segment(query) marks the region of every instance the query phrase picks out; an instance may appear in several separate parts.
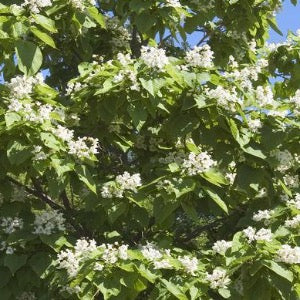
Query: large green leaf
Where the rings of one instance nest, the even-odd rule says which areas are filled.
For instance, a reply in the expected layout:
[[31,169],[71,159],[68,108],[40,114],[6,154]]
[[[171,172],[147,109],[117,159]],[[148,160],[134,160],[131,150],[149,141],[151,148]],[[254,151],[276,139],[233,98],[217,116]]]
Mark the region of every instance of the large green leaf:
[[39,47],[33,43],[28,41],[20,40],[19,39],[16,43],[16,47],[15,47],[18,64],[19,69],[26,75],[33,75],[38,72],[42,64],[43,60],[43,56],[41,51]]
[[30,146],[27,145],[22,142],[16,141],[9,143],[9,145],[7,151],[7,155],[9,160],[11,164],[15,165],[19,165],[26,161],[31,155]]
[[4,259],[4,266],[8,267],[10,270],[12,274],[13,274],[23,266],[26,264],[27,259],[27,255],[24,255],[12,254],[10,255],[6,255]]
[[30,28],[32,33],[42,41],[53,48],[56,48],[55,43],[51,36],[50,36],[46,33],[41,31],[37,28],[36,27],[32,27]]

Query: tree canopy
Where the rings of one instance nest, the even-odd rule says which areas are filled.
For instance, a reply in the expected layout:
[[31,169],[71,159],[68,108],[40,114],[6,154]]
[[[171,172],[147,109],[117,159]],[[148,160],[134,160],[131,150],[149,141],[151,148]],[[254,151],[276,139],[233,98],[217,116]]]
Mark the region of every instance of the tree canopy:
[[[267,43],[270,28],[281,34],[276,22],[276,12],[283,6],[280,0],[48,0],[0,0],[0,73],[3,78],[0,89],[0,300],[99,299],[168,299],[191,300],[200,299],[291,300],[300,298],[300,193],[299,184],[300,32],[289,32],[286,42],[278,44]],[[197,43],[190,45],[191,35]]]

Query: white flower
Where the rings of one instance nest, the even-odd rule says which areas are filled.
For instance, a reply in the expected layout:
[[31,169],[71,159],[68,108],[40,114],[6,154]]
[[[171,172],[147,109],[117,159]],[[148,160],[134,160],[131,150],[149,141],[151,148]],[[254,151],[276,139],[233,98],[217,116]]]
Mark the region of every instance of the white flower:
[[[84,11],[86,6],[85,5],[85,1],[83,0],[70,0],[73,7],[74,7],[79,10]],[[88,0],[87,2],[91,5],[96,5],[96,1],[94,0]]]
[[256,132],[262,127],[262,122],[258,119],[250,119],[246,122],[248,123],[248,127],[249,127],[251,131]]
[[272,233],[270,229],[261,228],[261,229],[256,232],[256,230],[252,227],[250,226],[244,230],[243,231],[244,235],[248,238],[249,242],[251,242],[255,240],[258,241],[260,240],[271,241],[272,237]]
[[223,240],[219,240],[221,241],[216,241],[213,246],[213,248],[212,246],[213,251],[222,255],[224,255],[227,250],[232,247],[232,242],[230,242]]
[[271,241],[272,237],[272,233],[270,229],[261,228],[261,229],[257,231],[255,236],[255,240],[259,241],[260,240]]
[[242,101],[241,100],[238,96],[236,91],[235,88],[231,89],[226,89],[223,87],[219,85],[214,89],[207,89],[206,87],[205,92],[206,96],[210,99],[215,99],[217,102],[217,104],[227,110],[234,112],[236,111],[236,104],[238,104],[242,105]]
[[94,270],[97,271],[102,271],[104,269],[104,265],[99,263],[96,263],[94,267]]
[[35,85],[43,83],[43,78],[42,74],[37,74],[36,76],[28,77],[19,75],[11,79],[9,83],[7,85],[10,90],[11,96],[15,98],[20,99],[25,97],[32,93],[33,89]]
[[271,218],[272,211],[268,210],[259,210],[258,212],[254,214],[252,219],[257,222],[264,220],[267,220]]
[[208,152],[205,151],[198,154],[192,153],[189,154],[187,159],[184,159],[182,166],[189,176],[191,176],[199,174],[207,171],[213,167],[217,165],[217,162],[212,159]]
[[78,294],[81,290],[82,289],[78,286],[72,287],[68,286],[64,286],[62,287],[61,287],[60,291],[62,292],[66,292],[71,295],[74,294]]
[[57,231],[64,231],[65,229],[65,224],[64,226],[65,219],[62,213],[59,212],[55,210],[50,210],[52,211],[43,211],[45,212],[35,214],[34,229],[33,233],[36,234],[41,234],[50,235]]
[[292,175],[287,174],[282,178],[284,179],[284,183],[289,187],[294,188],[298,188],[299,186],[299,176],[297,175],[292,176]]
[[74,135],[74,131],[60,125],[57,125],[57,128],[53,129],[52,132],[58,137],[64,141],[70,141],[72,140]]
[[159,49],[154,47],[142,46],[141,53],[141,58],[145,64],[152,68],[156,68],[160,70],[162,70],[166,64],[167,65],[169,63],[168,58],[165,53],[165,50],[163,49]]
[[168,260],[167,259],[163,259],[159,261],[154,261],[154,269],[167,269],[172,268],[172,267]]
[[98,140],[97,138],[87,137],[80,137],[76,140],[69,140],[68,143],[69,150],[68,153],[71,154],[78,156],[78,158],[90,158],[93,154],[97,154],[98,152]]
[[178,257],[178,259],[184,267],[185,271],[193,276],[195,276],[195,272],[197,271],[198,267],[198,262],[197,258],[194,257],[192,258],[186,255],[182,257]]
[[150,243],[147,243],[146,246],[142,246],[141,252],[146,259],[150,261],[156,261],[162,258],[162,254],[157,248],[154,244]]
[[118,249],[118,255],[120,259],[127,260],[128,258],[128,245],[121,245]]
[[283,262],[289,264],[299,264],[300,262],[300,247],[295,247],[293,248],[289,245],[282,245],[280,249],[279,249],[277,253],[278,257],[278,261]]
[[22,7],[27,6],[28,6],[32,13],[37,14],[39,13],[41,9],[45,7],[52,6],[52,1],[50,0],[24,0],[24,4],[23,2]]
[[6,234],[10,234],[14,232],[18,229],[22,229],[23,227],[23,219],[17,217],[11,218],[13,217],[3,217],[1,220],[0,227],[2,227],[2,229]]
[[102,188],[101,192],[101,196],[104,198],[112,198],[114,197],[121,198],[124,196],[124,192],[127,190],[132,191],[136,193],[137,191],[137,187],[142,186],[140,174],[138,173],[131,175],[127,172],[125,171],[122,175],[118,175],[115,180],[115,183],[111,182],[105,183]]
[[299,227],[300,223],[300,215],[298,215],[293,218],[289,220],[286,220],[285,222],[285,226],[288,227],[295,228]]
[[57,262],[58,264],[57,268],[62,269],[66,269],[70,277],[72,277],[76,276],[79,270],[79,259],[71,250],[67,249],[66,251],[62,251],[58,254],[57,258]]
[[300,210],[300,193],[296,193],[295,198],[291,200],[288,200],[289,199],[287,195],[287,204],[289,206],[294,206],[298,209]]
[[233,184],[236,177],[237,173],[229,173],[229,172],[225,174],[225,178],[231,183],[229,184]]
[[213,63],[212,61],[214,57],[214,54],[209,45],[205,45],[201,47],[194,47],[194,49],[187,52],[185,58],[189,66],[205,68],[209,68],[213,67]]
[[218,268],[216,269],[214,269],[212,274],[210,274],[206,273],[206,280],[210,282],[210,286],[212,289],[225,288],[229,285],[231,281],[229,277],[228,278],[227,273],[225,270]]
[[281,172],[285,172],[286,171],[292,167],[294,162],[294,158],[291,153],[287,150],[281,151],[278,149],[271,151],[270,155],[276,158],[276,159],[279,163],[279,164],[276,169]]
[[121,64],[121,65],[125,67],[132,63],[133,61],[130,56],[130,54],[128,54],[124,55],[124,54],[120,52],[120,53],[117,54],[117,59]]
[[178,0],[166,0],[166,6],[172,7],[174,8],[178,8],[182,7],[180,1]]
[[34,160],[38,161],[41,160],[45,160],[48,156],[43,150],[42,152],[42,147],[40,146],[35,146],[32,152],[34,155],[33,161]]
[[37,299],[34,293],[32,292],[23,292],[23,293],[15,299],[20,300],[35,300]]
[[258,102],[261,106],[272,105],[274,104],[274,101],[272,89],[271,90],[270,86],[258,86],[256,89],[256,97]]

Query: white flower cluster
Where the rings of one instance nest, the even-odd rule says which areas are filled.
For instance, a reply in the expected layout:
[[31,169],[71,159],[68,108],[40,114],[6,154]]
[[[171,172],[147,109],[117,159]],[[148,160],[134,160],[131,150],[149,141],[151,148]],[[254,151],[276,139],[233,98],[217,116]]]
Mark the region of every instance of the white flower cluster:
[[87,86],[86,84],[83,84],[79,82],[68,82],[66,90],[66,94],[67,96],[72,94],[73,93],[78,91]]
[[32,292],[23,292],[23,293],[15,299],[20,300],[35,300],[37,299],[34,293]]
[[19,229],[22,229],[23,227],[23,220],[22,218],[14,217],[15,218],[9,217],[3,217],[1,220],[0,226],[4,233],[9,234],[13,233],[14,232]]
[[4,251],[5,249],[5,253],[8,255],[10,255],[14,253],[15,249],[15,248],[9,245],[6,241],[2,241],[0,244],[0,251]]
[[166,6],[172,7],[174,8],[178,8],[182,7],[180,1],[178,0],[166,0]]
[[7,83],[8,88],[10,89],[10,93],[12,97],[19,99],[23,98],[29,95],[33,91],[33,87],[38,84],[42,84],[44,81],[43,75],[40,73],[35,76],[29,77],[19,75],[11,79],[9,83]]
[[174,162],[178,164],[179,165],[181,165],[186,157],[186,155],[184,151],[175,151],[173,152],[169,152],[167,156],[163,158],[159,158],[159,163],[165,164],[169,164]]
[[249,242],[256,241],[271,241],[272,237],[272,233],[270,229],[268,229],[262,228],[257,231],[252,227],[250,225],[249,227],[243,230],[244,235],[248,238]]
[[142,46],[141,53],[141,58],[145,64],[151,68],[158,68],[156,69],[162,70],[166,64],[167,65],[169,63],[168,58],[165,53],[165,50],[163,49],[159,49],[154,47]]
[[262,123],[260,119],[251,119],[247,120],[247,121],[249,129],[253,132],[257,132],[262,126]]
[[61,286],[60,292],[65,292],[71,295],[73,294],[77,294],[81,292],[81,288],[78,286],[73,287],[67,286],[63,286],[62,288]]
[[[145,258],[153,263],[155,269],[167,269],[172,268],[172,267],[168,259],[163,258],[163,253],[159,250],[155,244],[151,243],[147,243],[147,244],[141,247],[141,252],[142,254]],[[167,256],[170,256],[170,250],[166,250],[165,253],[166,251]]]
[[185,61],[186,59],[188,65],[194,67],[209,68],[213,67],[213,62],[214,54],[209,45],[205,45],[201,47],[194,47],[194,49],[187,52],[185,57]]
[[97,138],[87,137],[79,137],[78,139],[74,141],[72,140],[68,142],[68,145],[69,149],[68,153],[71,154],[78,156],[80,158],[89,158],[93,155],[98,153],[98,140]]
[[33,233],[35,234],[39,234],[50,235],[57,231],[64,231],[65,229],[65,223],[64,225],[65,219],[62,213],[59,212],[54,210],[50,210],[52,211],[43,211],[45,212],[35,214],[34,226],[34,230]]
[[127,29],[123,26],[121,24],[118,18],[119,17],[109,17],[106,21],[106,26],[110,31],[112,35],[112,38],[110,42],[114,48],[128,48],[129,44],[129,42],[131,39],[131,35]]
[[[106,264],[114,264],[119,260],[117,259],[127,260],[128,258],[128,245],[123,245],[119,246],[119,244],[117,242],[113,244],[103,244],[99,247],[103,249],[103,251],[102,258]],[[98,263],[95,267],[99,270],[102,268],[100,266],[104,267],[103,265]]]
[[133,63],[133,61],[128,53],[124,55],[123,53],[119,52],[117,55],[117,59],[120,64],[124,67],[125,67]]
[[49,104],[41,104],[40,102],[36,102],[35,104],[27,102],[28,103],[24,103],[17,99],[10,99],[10,102],[8,106],[8,110],[13,112],[22,113],[25,120],[37,123],[42,123],[46,121],[51,119],[50,113],[53,111],[53,107]]
[[193,257],[192,258],[186,255],[182,257],[180,256],[179,255],[178,259],[181,263],[187,273],[192,274],[190,275],[195,276],[195,272],[197,271],[198,267],[198,262],[197,258]]
[[221,86],[218,86],[214,89],[205,89],[205,95],[210,99],[215,99],[217,102],[217,104],[227,110],[234,112],[236,111],[236,104],[240,104],[241,105],[243,104],[242,100],[239,98],[235,89],[231,89],[231,90],[225,88]]
[[86,259],[90,253],[96,250],[97,248],[96,243],[93,239],[88,241],[84,239],[77,240],[74,252],[69,249],[60,252],[57,257],[57,264],[58,264],[57,268],[62,269],[66,269],[70,277],[72,277],[76,276],[80,268],[80,263]]
[[86,0],[88,1],[82,0],[70,0],[73,7],[74,7],[79,10],[84,11],[86,7],[85,5],[85,1],[88,5],[92,5],[94,6],[96,5],[96,1],[94,0]]
[[206,280],[210,282],[210,286],[212,289],[225,288],[229,285],[231,281],[229,277],[228,278],[227,273],[225,270],[218,268],[217,268],[213,270],[212,274],[207,273],[206,276]]
[[23,4],[21,6],[23,7],[28,6],[31,12],[35,14],[38,14],[41,10],[41,9],[45,7],[52,6],[52,1],[50,0],[25,0]]
[[208,152],[205,151],[198,154],[192,153],[188,154],[188,158],[184,159],[182,166],[184,170],[189,176],[193,176],[207,171],[217,165],[217,162],[212,159]]
[[283,262],[289,264],[299,264],[300,262],[300,247],[295,247],[293,248],[289,245],[282,245],[280,249],[279,249],[277,253],[278,257],[278,261]]
[[35,146],[32,152],[34,156],[32,160],[39,161],[47,159],[48,155],[42,150],[42,146]]
[[300,223],[300,215],[296,215],[295,217],[289,220],[287,220],[285,221],[285,225],[286,227],[295,228],[299,227]]
[[257,101],[260,106],[274,105],[275,103],[273,93],[271,88],[269,87],[271,86],[258,86],[256,89],[256,95]]
[[182,182],[182,178],[176,179],[177,178],[172,178],[172,181],[167,179],[163,180],[158,182],[156,186],[158,190],[164,190],[169,194],[173,193],[175,187],[173,182],[177,181],[176,182],[180,183]]
[[284,181],[284,182],[288,187],[293,188],[298,188],[299,186],[299,175],[293,175],[287,174],[283,177]]
[[292,167],[294,162],[294,158],[292,154],[287,150],[281,151],[278,149],[271,151],[270,155],[276,158],[276,159],[279,163],[279,164],[276,169],[281,172],[285,172],[286,171]]
[[132,84],[130,85],[130,89],[133,90],[139,91],[140,89],[139,83],[138,82],[137,77],[135,72],[131,70],[121,70],[118,74],[114,76],[113,81],[114,83],[118,83],[124,81],[125,79],[129,79],[130,80]]
[[232,242],[230,241],[220,240],[215,242],[212,248],[214,252],[218,253],[222,255],[224,255],[228,249],[232,247]]
[[[294,96],[290,98],[290,102],[294,103],[294,104],[298,110],[300,107],[300,89],[298,89],[295,93],[295,95]],[[298,112],[299,114],[299,111]]]
[[254,214],[252,219],[257,222],[259,222],[263,220],[268,220],[270,219],[273,212],[269,210],[259,210],[258,212]]
[[104,184],[102,188],[101,195],[104,198],[111,198],[115,197],[119,198],[123,198],[124,194],[126,190],[132,191],[136,193],[137,191],[137,187],[142,186],[140,174],[138,173],[131,175],[127,172],[125,172],[121,175],[118,175],[115,180],[114,182],[109,182]]
[[287,205],[289,206],[293,206],[300,210],[300,193],[296,193],[295,197],[294,198],[294,199],[290,200],[289,201],[287,196]]

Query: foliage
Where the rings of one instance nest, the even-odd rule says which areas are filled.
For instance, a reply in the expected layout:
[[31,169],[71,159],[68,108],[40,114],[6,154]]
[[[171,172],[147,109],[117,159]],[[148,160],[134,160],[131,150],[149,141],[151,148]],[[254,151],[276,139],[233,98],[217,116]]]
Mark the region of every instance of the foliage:
[[[4,81],[0,86],[0,192],[1,198],[0,221],[0,300],[21,299],[244,299],[300,299],[300,268],[299,109],[300,103],[299,62],[300,36],[291,32],[284,44],[267,44],[269,27],[280,33],[274,14],[281,6],[280,0],[216,0],[212,1],[144,0],[104,0],[100,1],[80,0],[0,1],[0,55],[1,71]],[[200,35],[198,45],[191,48],[187,41],[190,34]]]

